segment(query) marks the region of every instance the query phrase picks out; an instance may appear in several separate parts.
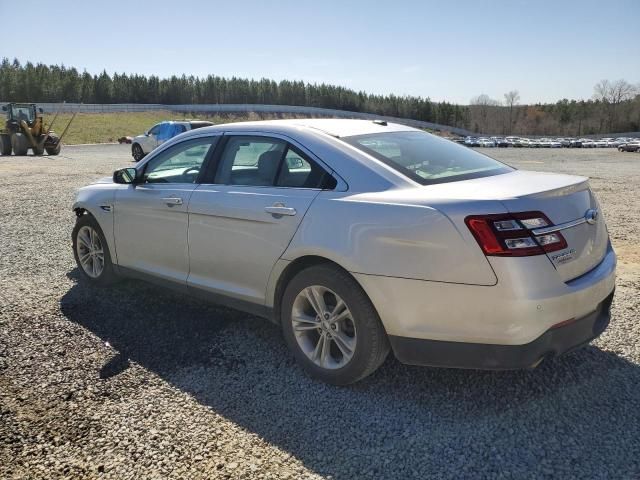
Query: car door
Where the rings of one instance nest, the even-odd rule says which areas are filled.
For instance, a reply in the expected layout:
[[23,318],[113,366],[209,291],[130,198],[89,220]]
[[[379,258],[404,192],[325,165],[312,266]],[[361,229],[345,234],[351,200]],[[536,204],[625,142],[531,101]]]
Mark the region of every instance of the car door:
[[329,171],[296,146],[281,138],[257,134],[227,134],[216,156],[217,170],[194,191],[189,204],[189,243],[190,261],[189,286],[259,304],[264,304],[266,286],[272,268],[286,249],[311,203],[321,190],[335,186],[335,181]]
[[215,147],[218,136],[204,136],[177,143],[159,152],[142,165],[140,175],[142,182],[117,191],[115,200],[114,217],[114,227],[117,258],[119,266],[180,283],[185,284],[189,267],[187,237],[188,216],[187,211],[189,200],[207,160]]

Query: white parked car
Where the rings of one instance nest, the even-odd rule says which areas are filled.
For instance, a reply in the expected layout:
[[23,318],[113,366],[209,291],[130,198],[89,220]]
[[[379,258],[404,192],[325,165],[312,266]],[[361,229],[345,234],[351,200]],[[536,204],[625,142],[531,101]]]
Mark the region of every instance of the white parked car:
[[167,142],[134,167],[117,170],[112,177],[80,189],[72,207],[78,218],[72,235],[74,256],[84,281],[106,286],[122,275],[144,278],[263,316],[281,326],[286,342],[305,371],[329,383],[346,384],[359,380],[380,366],[390,350],[405,364],[492,369],[526,368],[590,342],[606,328],[614,289],[616,260],[597,201],[585,177],[516,170],[480,153],[413,128],[383,122],[317,119],[225,124],[184,133]]
[[139,161],[156,148],[163,143],[181,133],[198,128],[215,125],[211,122],[205,121],[164,121],[155,125],[146,132],[133,138],[132,142],[132,156],[135,161]]
[[482,137],[478,139],[478,143],[480,147],[483,147],[492,148],[496,146],[494,140],[484,137]]

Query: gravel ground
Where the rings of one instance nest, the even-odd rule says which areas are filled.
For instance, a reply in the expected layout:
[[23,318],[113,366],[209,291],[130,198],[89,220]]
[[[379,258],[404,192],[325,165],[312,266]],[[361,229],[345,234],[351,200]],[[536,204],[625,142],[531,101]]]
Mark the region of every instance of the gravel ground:
[[308,379],[293,362],[275,326],[251,316],[189,299],[141,282],[127,281],[109,290],[92,290],[79,283],[69,241],[74,220],[70,207],[75,189],[129,162],[128,145],[66,147],[59,158],[0,158],[0,478],[337,478],[636,478],[640,477],[640,257],[640,155],[619,153],[614,150],[492,150],[490,154],[521,168],[591,175],[621,261],[611,327],[591,346],[530,371],[501,373],[408,367],[390,358],[377,373],[349,388],[335,388]]

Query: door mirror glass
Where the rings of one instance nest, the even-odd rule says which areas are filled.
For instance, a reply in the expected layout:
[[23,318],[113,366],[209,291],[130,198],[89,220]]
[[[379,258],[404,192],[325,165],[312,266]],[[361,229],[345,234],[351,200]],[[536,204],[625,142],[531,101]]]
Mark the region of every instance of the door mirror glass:
[[127,168],[120,169],[115,171],[113,175],[113,179],[114,183],[121,184],[135,184],[137,177],[137,169],[131,167]]

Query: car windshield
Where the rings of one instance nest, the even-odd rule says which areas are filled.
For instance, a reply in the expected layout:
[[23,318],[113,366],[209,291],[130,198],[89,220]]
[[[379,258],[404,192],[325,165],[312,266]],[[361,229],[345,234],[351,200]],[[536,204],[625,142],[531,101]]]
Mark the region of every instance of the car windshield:
[[508,173],[514,169],[487,156],[468,148],[427,133],[416,131],[404,131],[361,135],[343,138],[344,141],[383,162],[413,180],[425,185],[457,181]]

